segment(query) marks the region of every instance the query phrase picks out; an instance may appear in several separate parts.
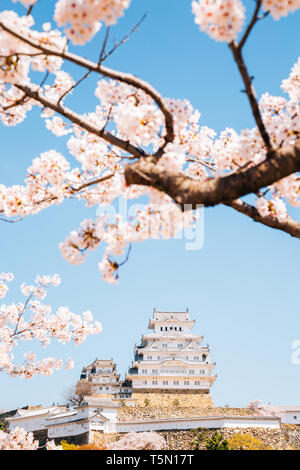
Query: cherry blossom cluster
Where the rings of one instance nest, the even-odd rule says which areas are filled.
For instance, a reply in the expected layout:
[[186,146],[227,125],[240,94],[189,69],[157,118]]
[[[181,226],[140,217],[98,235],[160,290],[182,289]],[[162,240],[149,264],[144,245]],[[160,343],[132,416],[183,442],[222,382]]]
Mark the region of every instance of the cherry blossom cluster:
[[[182,229],[182,213],[170,199],[156,190],[139,187],[126,187],[123,174],[126,157],[119,149],[109,145],[100,138],[74,125],[67,125],[63,119],[46,109],[43,113],[47,128],[57,136],[71,134],[67,143],[70,152],[80,164],[80,168],[73,168],[65,157],[53,149],[34,159],[27,172],[26,185],[7,187],[0,185],[0,210],[8,217],[23,217],[37,212],[70,197],[82,200],[89,206],[109,204],[121,195],[128,199],[137,198],[146,193],[150,201],[139,214],[129,221],[125,221],[120,218],[110,224],[102,220],[84,221],[78,231],[74,230],[60,246],[63,257],[74,265],[83,262],[88,251],[96,249],[102,241],[106,247],[103,258],[98,265],[104,279],[109,282],[117,282],[119,265],[114,261],[114,256],[124,255],[128,244],[160,236],[162,227],[169,227],[170,213],[173,214],[173,232]],[[202,180],[226,174],[243,166],[257,164],[266,157],[266,150],[257,128],[243,130],[239,133],[232,129],[226,129],[217,136],[214,130],[200,125],[200,114],[188,101],[166,99],[175,120],[175,142],[167,145],[158,165],[165,169],[183,172],[195,179]],[[161,144],[165,131],[162,116],[151,99],[144,93],[124,84],[119,84],[109,80],[99,80],[95,93],[100,102],[94,113],[87,114],[86,118],[90,123],[104,125],[109,117],[115,121],[116,135],[144,146],[151,145],[156,150]],[[272,141],[277,146],[298,141],[299,105],[297,100],[263,94],[260,103],[262,115]],[[295,206],[299,204],[300,185],[298,175],[292,175],[271,186],[268,198],[261,196],[257,199],[256,206],[262,216],[271,215],[283,221],[287,215],[284,199]],[[45,92],[56,100],[72,82],[69,75],[59,71],[56,75],[55,85],[45,87]],[[289,79],[289,93],[297,93],[298,81]],[[151,108],[152,119],[149,131],[146,116]],[[139,113],[140,121],[132,121],[134,113]],[[112,175],[104,181],[100,181],[104,175]],[[160,209],[154,208],[153,204],[160,204]],[[193,223],[191,218],[183,224]],[[286,90],[286,80],[282,86]]]
[[172,202],[169,197],[155,190],[150,190],[150,203],[140,207],[125,221],[120,214],[116,214],[113,221],[108,220],[108,215],[100,216],[96,221],[88,220],[83,221],[79,229],[71,232],[64,242],[60,244],[62,256],[69,262],[73,264],[79,264],[83,262],[89,250],[95,250],[101,243],[106,247],[104,251],[102,260],[98,265],[104,281],[111,283],[116,283],[119,276],[119,270],[120,264],[115,259],[126,255],[126,250],[130,244],[152,239],[167,239],[174,238],[176,234],[185,228],[193,226],[198,216],[197,212],[191,211],[182,212],[181,208]]
[[33,433],[27,433],[23,428],[15,427],[11,432],[7,433],[1,430],[0,431],[0,450],[37,450],[39,446],[39,442],[33,438]]
[[11,282],[14,278],[13,274],[11,273],[3,273],[3,271],[0,275],[0,298],[4,298],[6,295],[9,289],[7,282]]
[[195,23],[198,24],[201,30],[206,32],[209,36],[218,41],[223,41],[230,42],[236,38],[238,34],[242,29],[245,18],[245,8],[241,0],[200,0],[192,2],[192,9],[195,16]]
[[294,102],[300,101],[300,57],[297,62],[294,65],[288,78],[282,81],[282,88],[285,92],[289,94],[291,100],[296,101]]
[[[146,196],[147,203],[129,219],[117,213],[112,221],[102,216],[94,220],[84,220],[78,230],[73,230],[60,247],[63,257],[72,264],[82,263],[89,251],[104,246],[103,255],[98,267],[107,282],[117,282],[120,264],[114,258],[125,257],[130,244],[152,238],[171,238],[166,233],[173,234],[194,223],[196,215],[185,215],[168,196],[154,189],[140,186],[125,186],[124,168],[132,156],[79,125],[70,123],[51,109],[43,107],[41,114],[47,129],[58,137],[65,137],[71,159],[52,149],[36,157],[28,168],[24,185],[0,186],[0,215],[7,218],[23,218],[70,198],[82,201],[87,207],[111,205],[121,197],[129,200]],[[141,149],[147,154],[154,153],[164,145],[164,151],[156,165],[163,171],[180,172],[198,181],[202,181],[229,174],[241,168],[254,166],[266,158],[266,147],[256,127],[239,131],[227,127],[220,134],[200,123],[201,114],[189,101],[169,98],[163,99],[174,119],[174,140],[165,145],[166,132],[165,117],[153,99],[146,92],[117,80],[100,79],[96,86],[95,95],[98,100],[94,110],[80,116],[84,122],[100,130],[109,128],[112,135]],[[34,106],[42,106],[36,101],[25,96],[16,86],[25,83],[53,104],[62,103],[76,85],[71,75],[62,69],[62,58],[53,56],[47,56],[15,37],[0,29],[1,66],[0,71],[0,117],[5,125],[15,125],[21,122]],[[294,145],[299,139],[300,60],[297,61],[287,79],[282,82],[282,89],[289,97],[278,97],[265,93],[259,101],[260,112],[272,144],[276,149],[287,144]],[[117,19],[129,5],[129,1],[58,0],[55,15],[59,25],[74,26],[75,41],[85,41],[99,20],[109,24]],[[193,2],[193,10],[200,27],[218,40],[232,41],[241,29],[244,19],[244,7],[240,0],[200,0]],[[283,222],[287,216],[286,202],[299,207],[300,183],[299,175],[294,174],[275,183],[257,195],[256,208],[261,216],[272,216]],[[0,21],[15,30],[21,37],[33,39],[41,45],[46,45],[59,51],[66,50],[66,39],[58,30],[51,30],[51,25],[46,22],[42,32],[35,31],[33,18],[29,15],[20,17],[13,11],[0,12]],[[47,82],[31,83],[31,70],[50,73]],[[5,295],[8,287],[6,281],[0,278],[0,297]],[[277,2],[269,1],[274,8]],[[297,2],[289,2],[294,7]]]
[[[0,370],[12,376],[18,376],[30,378],[37,374],[50,375],[54,369],[69,369],[73,367],[73,361],[69,358],[64,364],[63,360],[50,357],[38,361],[35,354],[30,351],[24,354],[24,361],[20,364],[15,364],[12,350],[16,348],[20,342],[37,340],[43,348],[48,346],[53,338],[62,344],[72,341],[76,344],[81,344],[90,334],[99,334],[102,329],[100,322],[93,322],[93,317],[90,311],[85,311],[82,316],[72,313],[68,307],[60,307],[53,314],[51,306],[40,302],[47,296],[47,289],[51,286],[57,287],[61,281],[58,274],[51,275],[37,276],[33,285],[23,283],[20,290],[27,298],[26,302],[12,303],[7,305],[3,304],[0,307]],[[12,273],[2,273],[0,277],[2,283],[12,281]],[[6,286],[2,291],[2,298],[6,294],[7,290]]]
[[124,14],[124,10],[128,8],[131,0],[58,0],[56,4],[54,18],[59,26],[63,26],[67,25],[65,32],[71,40],[73,44],[83,44],[91,39],[99,30],[102,22],[109,26],[116,23],[119,18]]
[[273,416],[282,417],[283,413],[282,409],[279,407],[274,406],[270,405],[266,405],[260,400],[256,399],[251,401],[250,402],[247,407],[247,408],[255,414],[261,416]]
[[[4,82],[13,84],[20,83],[26,84],[30,82],[29,73],[30,69],[42,72],[48,71],[55,74],[62,66],[62,58],[54,56],[47,56],[18,38],[13,36],[0,28],[0,49],[1,53],[0,64],[0,79]],[[66,49],[66,40],[58,30],[49,30],[49,23],[44,24],[44,31],[41,32],[31,29],[34,24],[34,20],[32,16],[28,15],[20,17],[13,11],[2,11],[0,14],[0,22],[13,30],[19,35],[24,38],[32,39],[42,45],[46,45],[60,51]]]
[[[39,450],[39,443],[36,439],[35,441],[32,432],[27,432],[22,428],[16,427],[9,432],[5,432],[0,429],[0,450]],[[46,450],[62,450],[62,447],[55,444],[56,443],[52,440],[46,442]]]
[[286,16],[290,13],[291,13],[300,8],[300,1],[298,0],[263,0],[262,6],[265,11],[269,11],[275,20],[278,20],[281,16]]
[[[199,25],[200,29],[208,34],[212,38],[218,41],[223,41],[230,42],[236,39],[238,35],[241,31],[244,25],[245,17],[245,8],[241,0],[194,0],[192,3],[192,10],[195,16],[195,23]],[[277,20],[281,17],[293,12],[300,8],[300,0],[263,0],[262,7],[266,12],[270,12],[274,19]]]
[[107,445],[107,450],[163,450],[167,448],[167,444],[165,439],[162,436],[155,432],[142,432],[136,433],[132,432],[127,434],[122,438],[119,441],[113,442]]

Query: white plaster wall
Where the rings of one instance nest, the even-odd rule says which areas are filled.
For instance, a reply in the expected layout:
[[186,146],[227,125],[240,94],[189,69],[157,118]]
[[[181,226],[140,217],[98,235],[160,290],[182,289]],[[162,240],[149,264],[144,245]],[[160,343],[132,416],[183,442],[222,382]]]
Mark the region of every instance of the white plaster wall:
[[273,418],[261,420],[257,419],[254,420],[250,418],[246,418],[240,417],[242,418],[236,419],[224,418],[223,425],[223,427],[232,428],[261,428],[276,429],[280,428],[280,420],[275,419]]
[[[282,417],[282,423],[289,424],[300,424],[300,411],[296,412],[290,411],[291,412],[286,412]],[[294,418],[295,416],[296,418],[296,419]]]
[[278,420],[270,419],[270,420],[236,419],[231,420],[229,419],[219,418],[217,419],[213,419],[185,420],[179,421],[175,419],[165,420],[167,421],[145,422],[132,422],[130,423],[120,422],[116,424],[116,432],[133,432],[148,431],[171,430],[185,430],[198,428],[200,427],[209,429],[226,427],[243,428],[259,427],[260,428],[276,429],[280,427],[280,424]]
[[48,428],[48,437],[51,438],[55,438],[68,436],[79,435],[90,431],[90,423],[88,422],[86,423],[70,423],[62,425],[52,426]]
[[16,427],[20,427],[24,429],[28,432],[45,429],[46,427],[46,423],[45,418],[48,416],[46,415],[43,416],[27,418],[21,418],[12,422],[9,423],[9,430],[11,430],[15,428]]

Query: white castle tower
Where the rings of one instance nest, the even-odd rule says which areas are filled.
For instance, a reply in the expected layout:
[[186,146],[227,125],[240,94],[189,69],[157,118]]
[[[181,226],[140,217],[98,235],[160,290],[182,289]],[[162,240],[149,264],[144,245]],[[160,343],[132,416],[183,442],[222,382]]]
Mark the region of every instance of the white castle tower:
[[173,393],[209,393],[210,389],[216,378],[212,373],[215,363],[210,363],[210,351],[208,346],[201,346],[203,337],[191,333],[195,321],[191,320],[188,309],[184,312],[166,312],[153,310],[153,318],[149,320],[148,328],[154,331],[142,337],[140,346],[135,346],[133,365],[126,376],[126,380],[132,382],[132,392],[157,392],[161,391]]

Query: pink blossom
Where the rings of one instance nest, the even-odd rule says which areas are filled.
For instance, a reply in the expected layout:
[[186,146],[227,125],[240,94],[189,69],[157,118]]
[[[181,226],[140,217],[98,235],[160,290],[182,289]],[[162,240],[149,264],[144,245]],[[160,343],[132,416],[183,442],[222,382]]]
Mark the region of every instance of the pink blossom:
[[167,444],[164,438],[155,432],[144,432],[136,433],[132,432],[127,434],[122,438],[118,441],[107,445],[107,450],[161,450],[166,449]]

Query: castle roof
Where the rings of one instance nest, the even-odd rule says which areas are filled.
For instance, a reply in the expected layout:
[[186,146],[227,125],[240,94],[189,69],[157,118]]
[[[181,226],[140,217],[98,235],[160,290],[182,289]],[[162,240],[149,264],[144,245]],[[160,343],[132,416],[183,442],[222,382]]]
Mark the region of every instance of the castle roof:
[[156,311],[154,308],[153,313],[153,320],[164,321],[166,321],[173,318],[174,319],[180,321],[189,321],[190,319],[188,308],[186,311],[180,311],[176,312],[172,311]]

